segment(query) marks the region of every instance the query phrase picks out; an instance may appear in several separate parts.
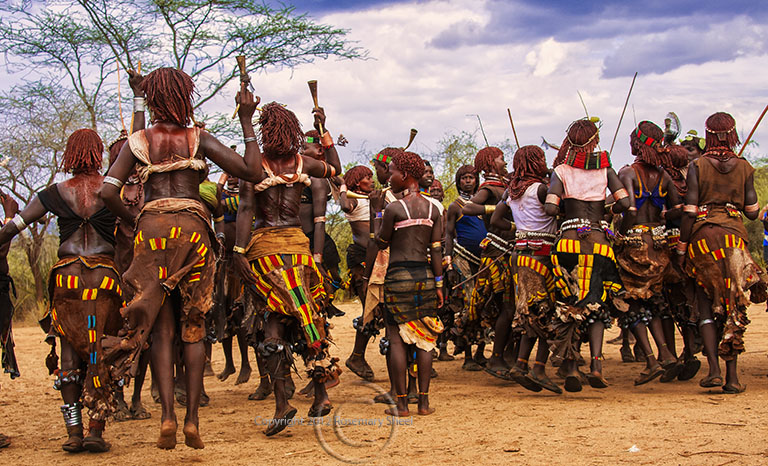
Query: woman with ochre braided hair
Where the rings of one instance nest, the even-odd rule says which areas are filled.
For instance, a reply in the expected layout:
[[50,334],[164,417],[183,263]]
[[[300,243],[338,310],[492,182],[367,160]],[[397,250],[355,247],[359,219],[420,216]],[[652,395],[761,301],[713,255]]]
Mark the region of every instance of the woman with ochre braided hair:
[[410,152],[401,152],[394,156],[390,165],[391,174],[390,183],[394,192],[402,195],[401,199],[388,205],[384,210],[375,212],[374,224],[377,246],[382,249],[390,248],[389,264],[384,285],[384,301],[386,332],[389,341],[388,368],[396,393],[396,407],[386,409],[387,414],[395,416],[408,416],[407,365],[409,347],[415,347],[418,384],[418,415],[432,414],[435,410],[429,406],[429,388],[431,375],[432,357],[431,351],[435,348],[438,335],[442,332],[443,326],[437,315],[443,304],[443,297],[441,233],[441,215],[432,202],[420,195],[418,182],[424,174],[424,161],[417,154]]
[[[680,260],[686,256],[686,272],[697,281],[695,315],[698,319],[709,368],[708,375],[699,383],[703,387],[722,387],[723,392],[731,394],[743,392],[746,388],[738,379],[737,358],[744,350],[743,336],[749,321],[746,311],[750,301],[756,303],[766,301],[766,275],[753,260],[747,247],[747,234],[741,217],[742,213],[750,220],[755,220],[760,212],[753,179],[754,167],[734,152],[739,143],[735,120],[728,113],[718,112],[706,119],[706,148],[704,154],[689,165],[681,238],[676,250]],[[727,361],[725,382],[721,375],[718,356]]]
[[565,389],[570,392],[582,391],[581,378],[576,366],[582,336],[586,333],[590,348],[591,362],[587,380],[593,388],[606,388],[607,384],[602,374],[602,348],[604,329],[611,321],[611,316],[622,302],[613,299],[623,290],[611,244],[613,234],[604,220],[606,195],[606,189],[610,190],[615,201],[611,211],[616,214],[623,212],[629,205],[628,193],[612,167],[608,152],[596,150],[599,143],[599,130],[595,122],[588,119],[580,119],[571,124],[556,158],[545,206],[546,215],[554,216],[563,210],[565,219],[561,225],[559,239],[556,244],[552,260],[555,283],[559,293],[553,325],[552,354],[563,360],[561,369],[565,374]]

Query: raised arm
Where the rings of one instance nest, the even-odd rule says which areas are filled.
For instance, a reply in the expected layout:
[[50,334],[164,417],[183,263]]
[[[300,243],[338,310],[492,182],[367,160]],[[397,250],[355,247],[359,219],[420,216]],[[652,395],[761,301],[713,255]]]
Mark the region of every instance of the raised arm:
[[122,147],[115,162],[110,168],[104,179],[104,182],[100,190],[99,195],[108,209],[122,220],[127,222],[132,227],[135,223],[135,217],[127,208],[124,204],[120,196],[122,186],[133,170],[137,160],[131,151],[129,143],[125,143]]
[[236,97],[236,103],[240,105],[238,114],[243,132],[245,147],[244,157],[240,157],[235,151],[221,143],[214,137],[205,131],[201,131],[199,148],[203,150],[203,154],[226,172],[241,179],[255,183],[259,182],[265,177],[262,165],[262,157],[252,123],[252,118],[260,99],[247,90],[247,83],[242,82],[240,91]]
[[313,111],[315,128],[319,131],[321,123],[325,131],[321,139],[321,143],[324,150],[325,161],[319,161],[308,157],[304,157],[305,172],[311,176],[321,178],[331,178],[341,173],[341,168],[338,154],[333,143],[331,136],[325,125],[325,118],[324,109],[316,107]]

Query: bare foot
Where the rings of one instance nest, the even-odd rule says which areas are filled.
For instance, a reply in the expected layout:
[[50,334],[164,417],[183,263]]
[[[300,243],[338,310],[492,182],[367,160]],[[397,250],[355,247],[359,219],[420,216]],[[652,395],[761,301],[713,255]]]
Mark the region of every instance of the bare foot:
[[142,420],[151,418],[151,414],[144,408],[140,400],[138,401],[132,402],[132,405],[130,409],[132,419],[137,420]]
[[183,431],[185,438],[185,444],[190,447],[196,449],[204,449],[204,444],[200,436],[198,428],[196,425],[190,422],[186,422],[184,426]]
[[429,407],[425,408],[419,408],[417,412],[418,414],[424,416],[433,414],[436,411],[435,408]]
[[176,445],[176,439],[177,423],[175,419],[169,419],[162,421],[160,435],[157,442],[157,447],[161,449],[174,449]]
[[214,372],[212,368],[210,360],[207,360],[205,364],[204,371],[204,377],[207,377],[214,376]]
[[385,414],[396,417],[406,417],[410,415],[409,411],[407,408],[401,409],[399,409],[395,407],[393,407],[385,409]]
[[236,380],[235,385],[239,385],[248,382],[250,378],[252,370],[250,366],[246,366],[242,366],[239,374]]
[[236,370],[235,370],[234,366],[225,366],[224,370],[219,374],[218,373],[217,378],[221,381],[225,381],[230,375],[234,374]]

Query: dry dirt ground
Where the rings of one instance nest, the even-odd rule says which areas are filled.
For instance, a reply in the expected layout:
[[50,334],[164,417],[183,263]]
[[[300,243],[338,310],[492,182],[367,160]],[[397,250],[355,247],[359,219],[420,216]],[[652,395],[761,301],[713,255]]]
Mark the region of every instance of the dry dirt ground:
[[[207,448],[195,451],[183,445],[183,435],[179,432],[180,444],[172,451],[160,451],[154,446],[159,428],[159,406],[153,403],[146,383],[143,395],[153,419],[108,424],[106,436],[113,449],[107,454],[67,454],[60,449],[65,431],[59,408],[61,400],[42,364],[48,348],[38,327],[16,328],[15,333],[22,377],[13,381],[3,376],[0,392],[0,431],[12,437],[12,446],[0,451],[0,464],[176,464],[181,462],[241,464],[332,464],[340,458],[378,464],[488,463],[493,464],[671,464],[689,465],[768,464],[765,421],[768,417],[768,317],[761,306],[750,309],[751,324],[746,337],[747,351],[740,361],[743,380],[748,386],[746,393],[729,397],[717,389],[701,389],[697,383],[702,373],[692,381],[634,387],[632,383],[642,365],[621,363],[617,345],[606,345],[605,375],[612,386],[601,391],[588,388],[577,394],[532,393],[481,372],[462,372],[460,360],[435,363],[439,376],[432,381],[431,400],[437,411],[433,416],[406,418],[403,425],[391,425],[382,405],[369,403],[378,387],[388,388],[384,359],[378,353],[378,340],[368,348],[368,358],[376,373],[376,385],[366,385],[346,370],[340,385],[329,392],[335,407],[336,429],[328,416],[324,425],[311,425],[306,416],[311,401],[300,397],[292,401],[298,409],[297,424],[271,439],[264,437],[262,421],[273,413],[273,397],[261,402],[247,400],[257,381],[255,373],[248,384],[234,386],[235,376],[222,383],[212,376],[204,379],[212,404],[200,410],[200,429]],[[342,305],[348,316],[335,319],[336,354],[343,359],[350,353],[353,337],[351,318],[358,313],[359,304]],[[224,366],[220,346],[214,346],[213,368],[218,372]],[[616,328],[609,330],[606,340],[617,335]],[[183,419],[183,408],[176,406],[179,419]]]

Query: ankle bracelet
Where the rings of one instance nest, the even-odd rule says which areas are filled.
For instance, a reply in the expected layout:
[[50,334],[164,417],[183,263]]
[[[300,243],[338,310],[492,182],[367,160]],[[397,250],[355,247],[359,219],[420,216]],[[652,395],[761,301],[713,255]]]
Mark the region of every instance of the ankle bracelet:
[[537,361],[534,361],[534,365],[546,366],[546,363]]
[[419,392],[418,395],[421,396],[426,396],[430,393],[428,392]]
[[399,398],[403,398],[409,396],[406,394],[402,394],[404,395],[397,394],[396,397]]

